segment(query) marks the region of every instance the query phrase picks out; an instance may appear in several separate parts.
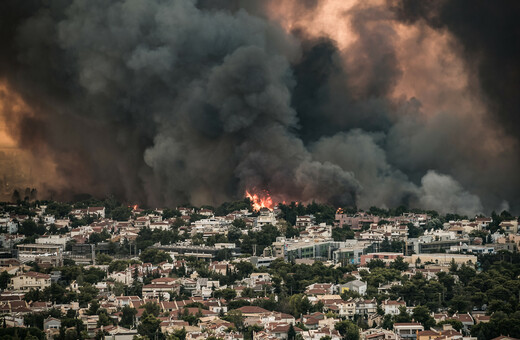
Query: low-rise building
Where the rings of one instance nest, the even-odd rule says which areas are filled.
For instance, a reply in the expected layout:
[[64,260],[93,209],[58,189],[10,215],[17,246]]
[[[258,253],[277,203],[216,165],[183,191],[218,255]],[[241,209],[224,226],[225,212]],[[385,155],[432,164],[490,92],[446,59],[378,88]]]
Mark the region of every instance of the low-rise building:
[[360,280],[355,280],[339,286],[339,292],[342,293],[352,291],[350,292],[355,292],[361,295],[365,295],[367,288],[367,283]]
[[411,264],[419,263],[424,264],[430,263],[442,266],[450,266],[453,260],[457,265],[464,264],[473,264],[473,265],[477,263],[477,256],[471,255],[440,253],[442,254],[414,254],[410,256],[407,256],[403,259],[407,262]]
[[386,299],[388,300],[384,300],[381,304],[381,306],[385,314],[395,315],[399,314],[400,310],[398,310],[402,307],[406,307],[406,303],[404,301],[396,300],[392,300]]
[[58,319],[52,317],[48,317],[48,318],[44,320],[43,327],[44,325],[44,331],[46,331],[50,329],[54,329],[59,330],[59,329],[61,326],[61,321]]
[[36,259],[43,260],[50,263],[54,266],[61,266],[63,263],[63,248],[61,245],[45,244],[17,244],[18,252],[18,258],[22,263],[31,262],[35,262]]
[[372,253],[364,255],[361,255],[361,263],[359,263],[363,266],[373,260],[381,260],[387,264],[394,261],[399,257],[403,257],[403,253],[382,252],[378,252],[380,253]]
[[9,287],[15,291],[28,291],[32,289],[37,289],[42,290],[51,285],[51,276],[47,274],[44,274],[36,272],[28,272],[24,273],[21,273],[11,279]]
[[394,323],[393,328],[394,332],[402,339],[417,339],[417,336],[418,332],[424,331],[424,326],[420,323],[412,322],[410,323]]
[[261,208],[259,212],[259,216],[254,220],[254,228],[260,228],[265,225],[270,224],[276,226],[277,222],[274,212],[270,210],[267,208]]

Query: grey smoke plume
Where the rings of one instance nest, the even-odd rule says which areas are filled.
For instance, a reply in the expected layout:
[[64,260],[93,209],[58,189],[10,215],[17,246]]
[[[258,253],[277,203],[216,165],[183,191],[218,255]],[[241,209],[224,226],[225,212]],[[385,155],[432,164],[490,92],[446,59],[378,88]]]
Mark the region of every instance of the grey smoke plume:
[[421,185],[420,205],[427,206],[434,210],[443,211],[450,211],[458,214],[471,216],[479,212],[483,209],[479,198],[463,189],[458,183],[449,176],[439,174],[434,171],[430,171],[421,179]]
[[[0,53],[0,79],[32,109],[11,132],[25,150],[45,150],[44,156],[54,160],[60,181],[47,185],[64,195],[83,191],[102,196],[110,192],[123,199],[155,205],[190,204],[216,204],[243,196],[245,189],[268,189],[277,201],[320,201],[343,205],[395,207],[400,204],[471,214],[498,208],[505,198],[513,210],[518,208],[518,179],[512,179],[519,158],[515,142],[497,143],[503,135],[486,112],[473,117],[468,114],[476,104],[462,105],[452,98],[479,92],[478,84],[471,83],[451,95],[441,86],[422,92],[428,95],[395,96],[395,91],[414,63],[403,47],[416,47],[423,42],[400,41],[394,7],[361,2],[344,14],[355,38],[348,49],[341,49],[332,36],[314,37],[301,28],[288,33],[270,14],[268,7],[275,2],[170,0],[69,1],[6,1],[0,4],[0,32],[4,47]],[[303,17],[319,10],[324,1],[293,2]],[[437,111],[430,104],[434,95],[443,99]],[[433,34],[418,24],[420,33]],[[490,135],[489,128],[499,131]]]

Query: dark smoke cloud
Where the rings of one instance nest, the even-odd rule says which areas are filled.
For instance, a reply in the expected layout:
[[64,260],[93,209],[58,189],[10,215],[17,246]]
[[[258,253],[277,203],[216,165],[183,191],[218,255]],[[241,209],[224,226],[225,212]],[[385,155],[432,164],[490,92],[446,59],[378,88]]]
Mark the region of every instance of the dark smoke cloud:
[[[395,207],[400,204],[470,214],[499,208],[504,200],[518,210],[517,145],[501,133],[489,134],[489,127],[499,130],[490,107],[485,116],[466,114],[475,104],[459,105],[460,93],[471,95],[480,91],[480,84],[472,83],[453,95],[437,86],[422,97],[395,95],[420,42],[410,42],[410,53],[403,47],[396,18],[430,34],[418,19],[437,22],[421,7],[410,12],[409,4],[385,6],[360,2],[343,15],[350,25],[353,42],[344,50],[332,36],[312,36],[301,26],[288,33],[270,15],[269,6],[277,3],[242,0],[229,1],[161,0],[21,2],[10,0],[0,3],[0,32],[4,47],[0,53],[0,79],[24,99],[31,113],[6,113],[6,120],[18,115],[21,122],[11,129],[21,147],[38,155],[38,149],[55,162],[61,182],[55,181],[54,189],[66,193],[88,192],[98,195],[112,193],[123,199],[157,205],[185,203],[212,204],[241,197],[246,189],[269,189],[276,200],[321,201],[344,205]],[[294,2],[293,12],[306,19],[319,10],[325,1]],[[438,111],[430,109],[433,93],[444,103]]]
[[298,128],[297,114],[290,104],[294,82],[290,64],[300,53],[298,43],[280,28],[242,10],[232,11],[200,10],[193,1],[128,1],[114,2],[96,1],[75,1],[71,5],[59,3],[33,11],[19,22],[12,44],[18,55],[17,61],[8,60],[19,68],[5,72],[11,84],[22,93],[31,106],[39,105],[36,114],[18,127],[21,145],[28,148],[42,143],[50,146],[62,175],[68,178],[72,190],[109,191],[132,200],[146,200],[150,203],[217,203],[236,196],[249,187],[267,188],[286,197],[302,200],[332,200],[340,204],[353,204],[358,183],[351,174],[332,164],[316,162],[293,132]]
[[[470,87],[483,103],[485,117],[476,120],[474,116],[458,116],[446,111],[434,118],[417,133],[410,133],[415,125],[410,116],[406,119],[411,126],[406,127],[410,134],[415,134],[414,141],[406,147],[408,153],[422,154],[423,159],[432,154],[443,154],[442,158],[421,162],[437,169],[451,173],[467,186],[472,185],[487,207],[497,208],[501,199],[509,200],[514,210],[518,211],[519,198],[517,194],[520,182],[516,174],[520,161],[519,136],[517,131],[520,124],[520,98],[517,93],[520,86],[520,48],[518,44],[519,34],[518,18],[520,14],[520,3],[516,1],[503,1],[496,3],[481,1],[453,0],[433,1],[399,0],[389,2],[398,19],[408,25],[426,25],[443,34],[449,34],[453,37],[452,48],[455,53],[462,58],[471,80]],[[404,124],[394,129],[393,141],[402,141]],[[487,130],[505,131],[508,135],[498,132],[495,141],[490,141],[483,132]],[[431,150],[417,147],[427,145]],[[499,145],[486,149],[491,144]],[[401,167],[409,167],[401,162]],[[422,143],[416,139],[423,139]],[[503,206],[509,205],[502,202]]]
[[520,13],[520,2],[513,0],[506,0],[496,3],[483,0],[444,0],[440,1],[428,0],[401,0],[393,4],[399,19],[408,24],[414,24],[419,21],[423,21],[435,29],[448,31],[455,36],[461,53],[470,69],[477,73],[480,86],[488,100],[488,104],[494,115],[513,136],[518,137],[517,129],[520,124],[520,97],[517,92],[520,87],[520,47],[518,43],[520,36],[518,20]]

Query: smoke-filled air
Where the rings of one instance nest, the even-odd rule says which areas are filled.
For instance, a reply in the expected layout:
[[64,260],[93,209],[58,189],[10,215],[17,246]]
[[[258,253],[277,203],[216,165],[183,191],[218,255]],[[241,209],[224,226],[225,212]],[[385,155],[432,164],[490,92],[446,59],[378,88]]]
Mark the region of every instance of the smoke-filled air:
[[485,0],[369,0],[5,0],[0,2],[0,152],[3,190],[17,176],[38,189],[39,196],[68,197],[82,193],[103,196],[109,194],[126,201],[161,206],[186,203],[215,204],[244,197],[246,192],[269,192],[274,202],[323,202],[341,206],[392,208],[401,205],[469,215],[507,209],[520,213],[519,82],[520,78],[518,32],[514,23],[520,16],[518,1],[502,1],[500,6]]

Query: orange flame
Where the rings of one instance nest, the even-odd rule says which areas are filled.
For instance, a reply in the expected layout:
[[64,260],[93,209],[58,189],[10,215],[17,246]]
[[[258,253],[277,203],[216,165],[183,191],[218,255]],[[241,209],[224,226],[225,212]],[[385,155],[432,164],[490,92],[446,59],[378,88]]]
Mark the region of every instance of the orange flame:
[[254,211],[258,211],[262,208],[266,208],[270,210],[273,210],[274,205],[271,197],[267,191],[262,192],[264,193],[258,194],[254,193],[252,194],[248,191],[246,190],[245,196],[250,199]]
[[134,212],[135,211],[138,209],[138,205],[137,204],[132,207]]

